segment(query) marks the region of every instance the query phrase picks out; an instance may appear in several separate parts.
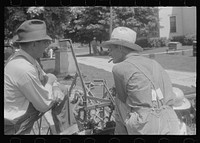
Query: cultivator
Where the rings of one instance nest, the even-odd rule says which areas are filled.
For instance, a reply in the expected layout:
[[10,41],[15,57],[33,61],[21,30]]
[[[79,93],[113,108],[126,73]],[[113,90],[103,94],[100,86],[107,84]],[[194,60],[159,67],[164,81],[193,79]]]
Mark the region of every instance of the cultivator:
[[[109,89],[106,84],[106,81],[101,79],[97,79],[92,82],[87,82],[86,84],[83,80],[78,64],[73,48],[72,43],[70,39],[64,39],[70,43],[71,52],[74,59],[77,71],[76,75],[75,76],[74,81],[76,81],[78,77],[80,78],[83,94],[79,94],[77,97],[75,93],[74,95],[72,104],[73,103],[77,105],[74,109],[75,117],[78,125],[79,131],[74,134],[114,134],[114,130],[115,126],[114,118],[112,114],[114,110],[114,103],[115,105],[114,99]],[[103,91],[102,97],[96,96],[95,95],[92,91],[96,86],[98,86],[102,87]],[[73,85],[72,83],[71,87],[72,87],[76,84]]]
[[[73,134],[113,134],[115,125],[113,113],[114,109],[114,100],[109,89],[107,88],[105,80],[101,80],[97,79],[99,80],[95,80],[92,82],[85,83],[86,93],[87,91],[87,95],[84,99],[84,94],[80,92],[77,94],[70,94],[74,96],[71,102],[71,103],[76,105],[73,111],[78,125],[79,131]],[[92,91],[95,91],[95,87],[96,87],[98,86],[102,87],[103,91],[102,98],[97,97]],[[85,107],[83,103],[83,102],[86,97],[87,102]]]

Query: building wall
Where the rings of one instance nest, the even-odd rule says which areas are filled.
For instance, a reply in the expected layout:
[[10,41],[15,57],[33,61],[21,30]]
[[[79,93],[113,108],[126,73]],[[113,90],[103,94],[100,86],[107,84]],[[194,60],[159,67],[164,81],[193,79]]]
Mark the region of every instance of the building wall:
[[[169,38],[175,36],[190,34],[195,32],[196,34],[196,8],[194,7],[159,7],[159,11],[160,29],[160,37],[165,37]],[[170,33],[170,16],[176,16],[176,32],[174,33]]]
[[183,34],[185,35],[189,34],[193,34],[196,33],[196,7],[186,7],[188,8],[184,8],[182,9],[183,17],[183,24],[184,22],[183,29]]

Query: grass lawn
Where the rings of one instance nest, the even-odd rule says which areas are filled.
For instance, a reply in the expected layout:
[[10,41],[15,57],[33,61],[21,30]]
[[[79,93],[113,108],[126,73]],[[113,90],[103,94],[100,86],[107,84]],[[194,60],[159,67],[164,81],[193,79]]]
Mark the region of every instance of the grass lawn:
[[[174,70],[188,72],[196,72],[196,57],[193,57],[192,55],[192,51],[188,51],[183,53],[185,54],[183,56],[181,52],[176,54],[161,54],[155,55],[155,60],[159,62],[164,68],[170,70]],[[106,71],[102,69],[97,69],[97,68],[81,64],[79,64],[80,69],[84,76],[84,80],[87,81],[91,81],[94,79],[106,79],[108,86],[109,87],[110,87],[114,84],[113,81],[112,73]],[[40,62],[43,64],[44,69],[48,72],[53,72],[54,70],[55,64],[55,60],[48,60]],[[87,53],[88,52],[88,48],[87,47],[83,47],[81,48],[74,48],[75,54],[79,56],[90,56],[87,54],[84,54]],[[144,50],[141,54],[155,53],[160,52],[165,52],[167,48],[168,47],[165,47],[161,48],[157,48],[150,50]],[[193,90],[195,90],[193,88],[177,85],[173,85],[180,88],[185,92]],[[106,56],[97,56],[95,57],[108,59],[110,57]],[[190,46],[183,46],[183,49],[192,49],[192,47]],[[81,54],[81,53],[85,53],[83,54]],[[147,56],[149,55],[144,55]]]
[[155,56],[155,60],[159,62],[164,68],[170,70],[174,70],[188,72],[196,72],[196,57],[188,56],[183,56],[179,53],[178,55],[173,55],[165,54],[157,55]]
[[[196,72],[196,57],[193,57],[193,55],[192,46],[182,46],[182,49],[186,50],[190,50],[191,51],[186,51],[182,53],[181,50],[179,53],[173,54],[156,54],[155,56],[155,60],[159,62],[165,69],[172,70],[182,71],[189,72]],[[74,48],[74,50],[77,56],[92,56],[90,55],[89,54],[89,48],[85,47],[81,47],[83,48]],[[140,54],[148,54],[164,52],[169,48],[167,47],[163,47],[161,48],[155,48],[147,50],[145,50]],[[95,56],[98,57],[108,59],[108,56]],[[148,57],[150,55],[143,55]],[[104,50],[106,50],[105,48]],[[81,54],[82,53],[84,54]]]

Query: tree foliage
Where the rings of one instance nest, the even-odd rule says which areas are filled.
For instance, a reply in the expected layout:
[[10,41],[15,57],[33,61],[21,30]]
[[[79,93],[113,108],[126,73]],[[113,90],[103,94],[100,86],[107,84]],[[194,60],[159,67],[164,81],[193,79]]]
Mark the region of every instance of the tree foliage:
[[33,19],[40,19],[45,21],[46,22],[48,34],[53,38],[62,38],[70,20],[71,15],[69,7],[43,7],[45,8],[39,7],[5,7],[4,10],[4,19],[5,17],[4,25],[5,29],[4,30],[5,38],[11,38],[15,35],[15,31],[19,26],[20,24],[26,20]]
[[154,7],[114,7],[114,16],[113,21],[114,27],[121,26],[125,26],[135,30],[137,32],[138,36],[138,37],[157,36],[158,36],[158,14],[158,9]]
[[16,29],[21,23],[27,19],[26,10],[28,8],[24,7],[5,7],[4,10],[4,31],[5,39],[9,38],[13,38],[11,37],[13,36]]
[[[36,18],[41,19],[45,21],[47,25],[48,33],[52,38],[70,38],[73,42],[90,43],[94,36],[99,41],[109,40],[110,18],[110,7],[94,6],[96,7],[34,7],[4,7],[4,27],[5,25],[4,33],[6,38],[10,38],[16,33],[14,33],[16,29],[24,20]],[[137,31],[139,37],[158,36],[158,9],[154,7],[112,7],[112,23],[113,23],[112,27],[114,28],[118,26],[126,26]]]
[[107,40],[109,35],[109,20],[107,15],[105,15],[109,13],[109,8],[105,7],[80,7],[82,8],[74,7],[76,8],[72,8],[72,12],[74,15],[70,22],[70,25],[65,32],[66,32],[65,36],[71,38],[72,38],[72,40],[77,42],[78,41],[84,43],[89,43],[95,36],[99,41],[106,40]]
[[71,19],[71,15],[70,8],[68,7],[46,7],[44,12],[43,15],[44,20],[47,24],[47,28],[50,36],[53,38],[64,38],[64,34],[66,29],[67,28],[69,23]]

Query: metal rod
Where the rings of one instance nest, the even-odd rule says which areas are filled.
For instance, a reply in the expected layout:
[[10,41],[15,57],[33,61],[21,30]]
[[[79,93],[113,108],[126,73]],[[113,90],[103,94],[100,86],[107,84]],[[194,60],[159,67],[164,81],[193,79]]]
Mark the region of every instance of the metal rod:
[[42,121],[42,117],[40,118],[39,129],[39,135],[41,135],[41,129]]
[[104,102],[110,102],[110,100],[103,99],[95,97],[89,96],[87,96],[87,98],[92,100]]
[[107,62],[109,63],[114,60],[112,59],[111,59]]
[[88,105],[87,109],[89,110],[103,107],[108,106],[109,106],[113,103],[109,102],[111,103],[108,102],[107,103],[103,103],[99,104]]
[[104,85],[106,86],[104,86],[108,93],[109,97],[113,104],[114,106],[115,104],[115,103],[114,99],[111,94],[108,88],[105,83],[104,81]]
[[[85,87],[88,94],[88,95],[92,95],[90,97],[95,97],[92,92],[87,88],[89,87]],[[97,102],[99,101],[95,100],[96,103],[99,103]],[[89,96],[87,96],[88,100],[89,98]]]
[[76,82],[78,75],[78,73],[76,73],[73,80],[71,85],[69,89],[69,97],[71,94],[71,92],[74,87],[75,84],[76,86]]
[[87,119],[87,113],[86,115],[87,111],[86,113],[87,105],[87,93],[83,79],[80,71],[76,57],[74,52],[73,47],[71,40],[72,39],[65,39],[69,41],[71,46],[70,46],[72,53],[72,55],[74,59],[77,70],[81,81],[81,83],[84,93],[83,105],[84,107],[84,120],[86,123]]

